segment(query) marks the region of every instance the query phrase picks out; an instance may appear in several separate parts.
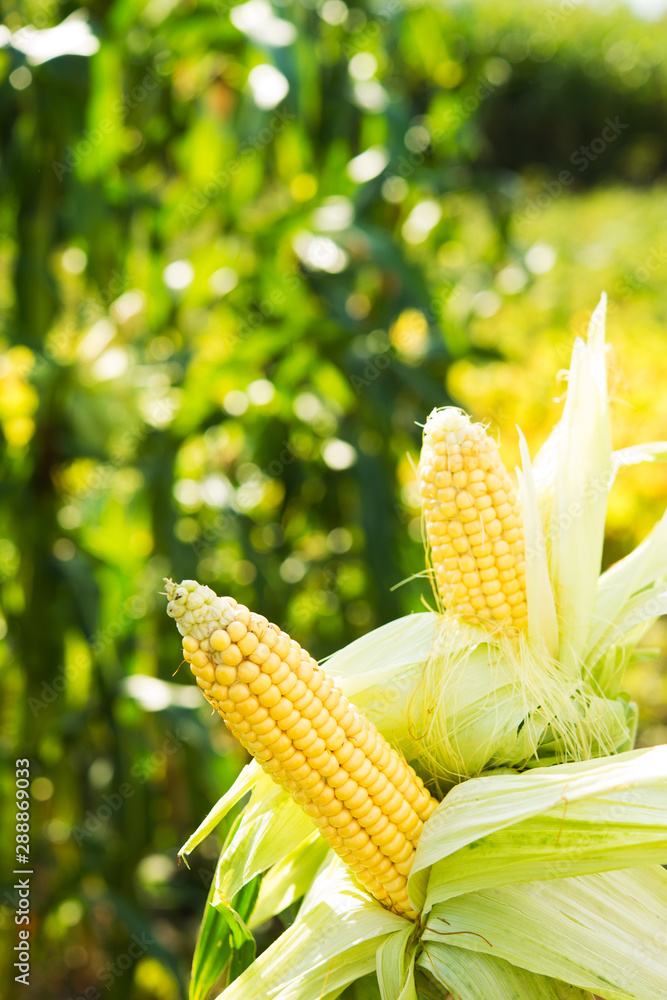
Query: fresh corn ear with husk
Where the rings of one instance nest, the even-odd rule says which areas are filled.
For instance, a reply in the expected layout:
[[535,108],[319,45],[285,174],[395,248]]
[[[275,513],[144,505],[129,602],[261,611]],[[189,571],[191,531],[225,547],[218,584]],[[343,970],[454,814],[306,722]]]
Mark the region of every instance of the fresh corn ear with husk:
[[437,804],[415,772],[386,741],[377,729],[347,701],[338,687],[299,644],[261,615],[254,614],[231,598],[219,598],[210,588],[187,580],[178,585],[165,580],[169,615],[175,619],[182,638],[183,652],[201,690],[233,734],[277,784],[284,788],[311,818],[327,842],[355,874],[359,882],[386,907],[408,918],[417,917],[407,894],[407,879],[422,828]]
[[[599,579],[607,496],[614,474],[607,389],[604,295],[592,316],[587,339],[575,341],[563,417],[533,464],[524,438],[519,430],[522,468],[517,469],[518,489],[503,465],[497,444],[484,427],[453,406],[434,410],[426,421],[418,473],[427,552],[439,605],[437,636],[411,686],[404,676],[399,704],[406,706],[405,737],[392,730],[407,756],[438,781],[459,780],[491,767],[563,760],[579,760],[630,748],[634,731],[634,710],[620,694],[619,677],[631,645],[624,638],[614,650],[613,634],[630,634],[629,624],[616,614],[624,599],[614,584],[615,570]],[[639,625],[648,615],[638,607],[662,607],[641,597],[631,616]],[[637,581],[625,595],[642,590]],[[623,461],[645,460],[631,453]],[[606,653],[597,638],[605,634]]]
[[500,623],[521,629],[527,625],[523,528],[521,507],[511,480],[501,460],[497,445],[481,423],[473,423],[468,415],[452,406],[432,411],[425,425],[419,473],[419,482],[428,543],[439,596],[445,609],[483,623]]

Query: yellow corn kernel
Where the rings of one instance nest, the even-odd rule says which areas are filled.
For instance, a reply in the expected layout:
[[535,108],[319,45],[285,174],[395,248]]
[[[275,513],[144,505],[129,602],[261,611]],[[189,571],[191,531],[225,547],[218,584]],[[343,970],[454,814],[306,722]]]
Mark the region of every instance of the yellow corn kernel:
[[310,817],[335,851],[350,865],[358,880],[385,906],[411,919],[417,917],[407,895],[407,879],[423,824],[437,804],[420,779],[366,718],[359,714],[311,656],[274,625],[228,598],[218,598],[211,589],[188,580],[177,586],[167,580],[168,614],[175,618],[183,639],[183,648],[202,693],[221,716],[228,728],[278,784],[287,790]]
[[[438,592],[447,610],[474,618],[479,623],[503,623],[523,629],[527,623],[523,530],[521,510],[514,486],[501,460],[497,445],[481,424],[471,422],[469,416],[454,407],[433,410],[425,425],[419,472],[420,488],[427,540]],[[433,484],[452,483],[445,501],[444,490],[434,492]]]

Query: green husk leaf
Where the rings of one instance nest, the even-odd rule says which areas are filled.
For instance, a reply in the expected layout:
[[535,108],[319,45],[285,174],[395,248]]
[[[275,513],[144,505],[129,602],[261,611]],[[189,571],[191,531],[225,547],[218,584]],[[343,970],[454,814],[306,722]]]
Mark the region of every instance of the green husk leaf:
[[451,995],[447,989],[429,973],[422,969],[417,962],[415,969],[415,981],[418,1000],[451,1000]]
[[628,715],[628,703],[620,698],[613,699],[591,695],[583,684],[574,695],[574,703],[580,713],[579,731],[570,732],[560,730],[558,718],[555,726],[551,724],[548,732],[540,744],[537,758],[527,762],[527,767],[551,766],[573,760],[584,761],[629,751],[633,746],[632,729]]
[[414,756],[410,734],[407,707],[423,674],[424,668],[430,656],[442,618],[434,613],[420,613],[407,616],[376,629],[333,654],[325,663],[326,670],[337,682],[350,701],[374,723],[382,734],[408,756]]
[[612,454],[612,465],[615,473],[621,467],[644,463],[645,462],[660,462],[667,461],[667,442],[661,441],[649,442],[614,451]]
[[446,942],[473,951],[486,953],[538,974],[558,979],[609,998],[625,997],[634,1000],[663,1000],[667,981],[667,953],[664,930],[667,925],[667,872],[659,867],[652,867],[502,886],[458,896],[432,908],[422,941],[442,941],[442,931],[449,935]]
[[[453,617],[443,617],[430,660],[409,701],[408,758],[418,758],[424,771],[440,780],[444,776],[456,780],[478,773],[485,767],[525,761],[533,755],[546,731],[549,720],[537,712],[526,722],[541,701],[531,698],[521,681],[522,671],[514,646],[504,643],[501,636],[491,638],[488,634]],[[515,649],[525,649],[524,643]]]
[[292,903],[304,895],[322,864],[329,849],[326,841],[320,835],[318,830],[314,830],[312,834],[300,843],[281,860],[271,867],[264,876],[256,905],[249,923],[250,928],[257,927],[264,921],[281,912]]
[[525,767],[531,761],[552,757],[551,763],[608,755],[629,742],[623,707],[596,696],[581,677],[568,681],[557,664],[523,635],[518,640],[502,633],[492,634],[448,616],[442,616],[438,636],[430,659],[411,696],[405,699],[409,714],[409,729],[401,746],[408,758],[418,760],[423,773],[433,776],[442,795],[453,782],[479,774],[485,769],[514,765]]
[[213,830],[225,816],[247,793],[251,791],[262,774],[262,770],[257,763],[254,761],[244,767],[232,786],[218,801],[195,831],[188,839],[179,852],[179,856],[186,858]]
[[592,665],[596,664],[610,646],[619,645],[624,648],[630,648],[637,643],[654,620],[667,612],[667,586],[663,583],[659,583],[634,595],[626,601],[617,618],[606,630],[598,641],[595,648],[587,654],[587,662]]
[[219,908],[213,907],[214,880],[211,886],[203,916],[193,960],[189,990],[189,1000],[205,1000],[224,974],[228,983],[233,981],[253,962],[255,955],[255,941],[246,924],[247,919],[253,908],[258,894],[261,875],[244,886],[234,899],[231,907]]
[[627,556],[612,566],[600,577],[593,617],[594,621],[585,655],[589,669],[594,666],[605,646],[604,637],[608,633],[610,642],[614,642],[615,625],[624,615],[626,605],[635,595],[651,586],[664,577],[667,564],[667,511],[642,543]]
[[381,996],[377,977],[374,973],[369,975],[364,976],[348,985],[340,995],[343,1000],[381,1000]]
[[607,390],[606,356],[604,338],[606,299],[603,295],[591,318],[586,345],[577,338],[573,350],[559,444],[558,462],[553,493],[549,539],[550,578],[553,583],[560,627],[559,661],[569,671],[578,671],[579,661],[588,639],[601,562],[609,482],[612,478],[610,423]]
[[377,956],[377,974],[382,1000],[417,1000],[414,976],[414,966],[417,948],[413,926],[408,925],[385,939],[378,949]]
[[423,829],[409,878],[410,896],[422,904],[425,911],[453,895],[488,886],[538,879],[560,878],[569,875],[667,860],[667,747],[655,747],[591,761],[541,768],[517,775],[497,775],[474,779],[456,786],[439,805]]
[[558,466],[558,460],[563,432],[563,422],[561,418],[556,424],[539,450],[533,463],[533,474],[537,496],[544,525],[549,524],[551,519],[551,507]]
[[597,697],[579,676],[567,681],[560,666],[545,651],[522,638],[518,643],[461,622],[454,616],[430,613],[408,616],[378,629],[330,657],[326,667],[352,701],[405,756],[435,781],[441,795],[453,783],[499,766],[523,766],[546,757],[549,763],[609,754],[630,744],[622,708]]
[[268,775],[262,773],[256,782],[250,801],[233,836],[221,856],[215,879],[214,905],[227,905],[230,899],[253,877],[281,860],[313,832],[313,823],[287,793],[274,783]]
[[428,940],[417,963],[432,975],[459,1000],[480,1000],[486,998],[497,1000],[594,1000],[591,993],[554,979],[532,973],[500,959],[447,944]]
[[405,928],[406,920],[387,910],[357,886],[352,876],[338,858],[332,854],[316,877],[303,903],[296,920],[244,973],[221,994],[221,1000],[275,1000],[312,1000],[319,997],[333,998],[339,995],[348,984],[375,970],[377,948],[386,937]]
[[[620,696],[624,674],[628,663],[632,661],[635,651],[630,641],[627,645],[609,646],[589,671],[591,680],[598,690],[605,692],[606,697],[612,698]],[[641,626],[641,634],[645,630]]]
[[558,878],[667,862],[667,781],[663,781],[662,787],[617,792],[559,807],[473,842],[432,867],[430,876],[428,903],[441,902],[454,895],[502,884]]
[[[424,661],[428,658],[437,630],[440,616],[430,611],[405,616],[380,627],[352,642],[323,661],[326,671],[340,680],[344,687],[344,694],[355,702],[357,692],[362,691],[384,677],[387,672],[392,673]],[[408,643],[404,639],[406,631],[410,638]]]
[[547,551],[529,452],[523,432],[518,428],[523,471],[517,468],[519,488],[523,512],[528,620],[528,634],[533,643],[543,646],[548,656],[554,658],[558,651],[558,626],[553,591],[549,577]]
[[633,995],[627,993],[604,989],[600,987],[596,987],[597,991],[595,997],[601,1000],[634,1000]]

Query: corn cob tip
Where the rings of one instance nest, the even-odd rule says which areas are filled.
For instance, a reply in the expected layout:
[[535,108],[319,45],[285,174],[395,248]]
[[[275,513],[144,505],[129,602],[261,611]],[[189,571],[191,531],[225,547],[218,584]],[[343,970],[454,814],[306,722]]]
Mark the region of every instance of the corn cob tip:
[[462,446],[467,439],[477,443],[486,440],[488,436],[485,426],[481,423],[475,423],[465,411],[459,408],[451,406],[442,408],[434,408],[428,416],[424,429],[424,439],[430,438],[435,446],[439,441],[445,443],[451,447]]
[[192,635],[199,640],[205,639],[215,628],[226,627],[234,618],[236,602],[229,598],[218,597],[212,589],[193,580],[183,580],[179,585],[165,578],[165,588],[168,599],[167,614],[174,619],[182,636]]
[[468,414],[454,406],[432,410],[425,424],[419,470],[419,482],[428,544],[440,598],[447,609],[495,627],[500,623],[518,628],[525,628],[527,620],[522,512],[515,488],[501,459],[498,446],[483,424],[473,422]]

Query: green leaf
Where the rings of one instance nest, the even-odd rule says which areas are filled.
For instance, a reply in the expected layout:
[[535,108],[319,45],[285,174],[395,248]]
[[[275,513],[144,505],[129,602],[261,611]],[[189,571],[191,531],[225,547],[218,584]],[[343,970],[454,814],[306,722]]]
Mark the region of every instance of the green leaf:
[[595,648],[587,655],[587,662],[594,666],[610,645],[621,644],[625,646],[631,646],[638,642],[653,620],[667,612],[667,586],[663,583],[659,583],[636,594],[626,601],[615,620],[611,623],[597,643]]
[[374,973],[369,975],[364,976],[350,984],[340,995],[343,1000],[381,1000],[377,977]]
[[187,856],[200,842],[206,838],[224,817],[254,786],[263,772],[257,763],[254,761],[244,767],[232,786],[219,800],[196,830],[188,839],[179,852],[179,856]]
[[417,963],[415,970],[415,980],[417,992],[417,1000],[451,1000],[451,995],[447,989],[438,981],[433,978],[431,974],[427,974]]
[[566,668],[577,672],[580,655],[587,643],[601,562],[609,483],[611,479],[611,445],[605,345],[606,295],[603,295],[590,320],[587,343],[577,339],[573,348],[566,401],[563,413],[550,524],[550,576],[554,587],[560,627],[559,659]]
[[622,467],[648,462],[660,462],[667,461],[667,442],[657,441],[627,447],[623,449],[617,450],[612,453],[612,465],[615,472]]
[[417,988],[417,1000],[450,1000],[452,994],[443,985],[431,976],[426,974],[418,965],[415,968],[415,984]]
[[261,773],[255,784],[250,801],[220,859],[215,881],[214,904],[225,904],[240,890],[242,886],[256,875],[282,859],[313,832],[313,822],[292,799],[290,795],[275,784],[268,775]]
[[667,787],[637,791],[623,791],[560,807],[474,842],[432,867],[430,876],[428,902],[442,901],[452,896],[489,886],[578,875],[667,861]]
[[323,661],[328,673],[340,680],[344,684],[346,696],[354,699],[358,692],[365,690],[369,683],[381,678],[387,673],[422,662],[429,657],[441,619],[439,615],[429,612],[408,615],[388,623],[355,640]]
[[323,396],[332,400],[345,411],[349,410],[355,400],[349,383],[335,365],[328,363],[320,358],[314,368],[312,374],[314,385]]
[[479,953],[470,952],[449,944],[428,940],[417,962],[459,1000],[524,1000],[593,1000],[591,993],[557,980],[529,972],[500,959]]
[[329,849],[327,842],[320,835],[318,830],[314,830],[312,834],[300,843],[281,860],[272,866],[264,876],[257,901],[249,926],[253,928],[282,911],[306,892],[323,862]]
[[614,641],[614,625],[623,615],[626,606],[633,596],[653,584],[664,576],[667,563],[667,511],[642,543],[623,559],[613,565],[600,577],[594,611],[594,623],[589,637],[586,659],[589,666],[593,666],[607,643]]
[[387,910],[357,886],[351,874],[337,857],[333,855],[320,871],[304,901],[295,922],[232,984],[220,995],[226,1000],[266,1000],[268,995],[274,1000],[315,1000],[320,997],[334,999],[349,983],[376,970],[376,950],[386,937],[406,927],[406,920]]
[[535,457],[533,464],[533,472],[535,485],[539,503],[545,525],[550,522],[550,514],[557,469],[563,431],[563,423],[561,418],[553,428]]
[[417,1000],[414,978],[414,966],[418,944],[415,938],[415,927],[408,925],[385,939],[378,949],[377,956],[377,974],[382,1000]]
[[528,633],[532,642],[543,646],[549,656],[556,657],[558,650],[558,626],[553,591],[549,575],[546,545],[528,447],[523,433],[518,429],[523,470],[517,469],[523,513],[525,549],[526,584],[528,611]]
[[422,940],[442,942],[443,931],[449,935],[447,942],[467,950],[486,953],[532,972],[557,979],[615,1000],[621,997],[637,1000],[664,1000],[667,977],[667,950],[664,943],[667,924],[667,872],[659,867],[647,868],[503,886],[459,896],[432,908]]
[[351,643],[328,658],[324,664],[328,674],[336,679],[344,693],[377,727],[387,740],[398,745],[407,756],[414,756],[413,740],[410,731],[407,708],[422,676],[424,667],[431,654],[442,618],[434,613],[421,613],[406,616],[378,628]]
[[[226,915],[229,925],[230,933],[233,939],[233,946],[229,969],[229,980],[231,983],[251,965],[255,957],[256,947],[254,939],[247,927],[233,920],[233,912],[231,908]],[[247,933],[247,937],[241,935]]]
[[255,942],[245,922],[252,911],[258,894],[261,878],[259,876],[241,890],[235,898],[232,907],[214,907],[212,900],[215,882],[211,885],[193,959],[189,992],[189,1000],[205,1000],[224,974],[228,982],[232,982],[251,964],[255,956]]
[[424,910],[453,896],[496,885],[555,878],[667,861],[667,747],[657,747],[593,761],[542,768],[517,775],[500,775],[473,779],[452,789],[423,828],[409,880],[411,896],[416,897],[423,887],[423,873],[430,868]]
[[[543,670],[544,657],[535,655],[528,644],[522,643],[518,648],[521,659],[517,659],[517,645],[499,637],[492,638],[477,628],[443,618],[435,646],[427,667],[410,697],[405,696],[403,712],[412,719],[406,756],[422,758],[424,770],[450,779],[479,773],[487,766],[524,762],[534,754],[548,727],[549,718],[540,708],[553,699],[566,710],[562,679],[556,677],[549,662]],[[525,687],[516,681],[519,675],[528,682]]]

